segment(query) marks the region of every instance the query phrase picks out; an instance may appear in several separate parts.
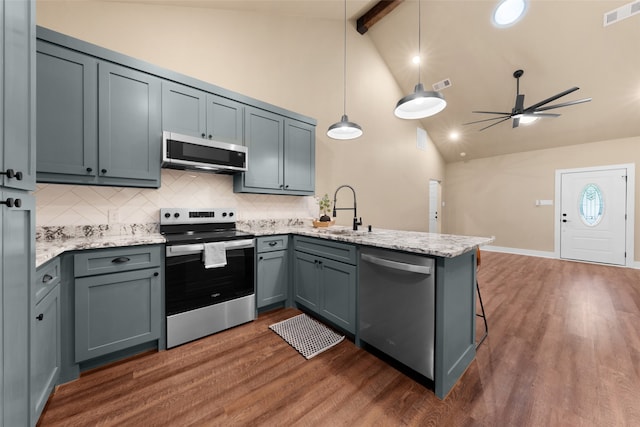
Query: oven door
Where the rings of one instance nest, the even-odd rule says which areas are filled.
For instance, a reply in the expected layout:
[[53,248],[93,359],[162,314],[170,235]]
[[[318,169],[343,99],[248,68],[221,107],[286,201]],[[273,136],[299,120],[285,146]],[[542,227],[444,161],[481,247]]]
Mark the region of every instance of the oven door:
[[254,267],[255,247],[253,239],[244,239],[225,242],[227,265],[219,268],[205,268],[202,260],[204,248],[203,244],[174,245],[166,247],[165,285],[166,299],[166,315],[169,316],[228,301],[255,293],[254,282]]

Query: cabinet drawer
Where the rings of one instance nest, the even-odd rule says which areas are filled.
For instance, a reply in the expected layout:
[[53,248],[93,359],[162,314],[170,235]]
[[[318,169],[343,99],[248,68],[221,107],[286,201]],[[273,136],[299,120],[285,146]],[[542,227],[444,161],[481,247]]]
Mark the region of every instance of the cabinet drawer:
[[319,256],[355,265],[356,263],[356,246],[322,239],[311,238],[299,236],[294,236],[295,250],[300,251]]
[[135,246],[101,250],[89,250],[79,253],[74,256],[74,276],[79,277],[102,274],[135,270],[160,266],[161,258],[161,248],[158,244],[154,246]]
[[40,266],[36,271],[36,275],[34,287],[34,301],[36,304],[54,288],[60,281],[60,261],[58,257]]
[[288,243],[288,235],[276,235],[278,236],[258,237],[257,240],[257,251],[258,253],[274,251],[279,250],[283,250],[287,249]]

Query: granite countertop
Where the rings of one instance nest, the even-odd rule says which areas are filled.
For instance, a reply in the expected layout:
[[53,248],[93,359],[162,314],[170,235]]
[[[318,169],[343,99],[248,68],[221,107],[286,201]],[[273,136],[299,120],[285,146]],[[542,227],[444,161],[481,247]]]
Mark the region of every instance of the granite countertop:
[[451,258],[476,249],[478,247],[492,243],[496,237],[479,237],[396,230],[372,228],[370,233],[365,226],[354,232],[351,227],[335,226],[315,228],[309,225],[277,226],[254,226],[242,227],[243,231],[251,232],[257,236],[284,234],[295,234],[305,236],[321,238],[359,245],[364,245],[441,257]]
[[[311,219],[296,219],[294,220],[272,220],[238,221],[237,225],[238,229],[260,236],[283,234],[294,234],[325,239],[359,245],[364,245],[449,258],[457,256],[493,242],[495,237],[478,237],[383,229],[374,228],[370,233],[365,226],[354,232],[351,227],[337,226],[314,228]],[[159,232],[157,225],[129,225],[117,227],[101,226],[57,227],[42,227],[36,231],[36,268],[66,251],[101,248],[165,243],[165,238]]]

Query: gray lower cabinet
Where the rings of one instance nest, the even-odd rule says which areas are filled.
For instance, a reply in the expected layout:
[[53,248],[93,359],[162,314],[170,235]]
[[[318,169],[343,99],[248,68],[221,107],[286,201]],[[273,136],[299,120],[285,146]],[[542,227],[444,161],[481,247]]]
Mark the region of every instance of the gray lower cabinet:
[[234,176],[234,192],[240,192],[295,195],[312,195],[315,190],[315,127],[306,123],[286,118],[277,114],[247,106],[245,110],[245,121],[244,143],[249,149],[249,171]]
[[162,306],[161,246],[135,246],[115,249],[84,251],[74,255],[75,283],[75,299],[74,303],[75,323],[75,362],[81,362],[160,339],[163,319]]
[[30,396],[32,416],[32,424],[35,425],[54,387],[58,382],[61,369],[61,317],[60,294],[60,263],[58,257],[37,270],[35,283],[34,302],[31,319]]
[[356,293],[357,281],[356,250],[355,246],[325,240],[294,236],[294,279],[295,302],[350,333],[356,334]]
[[144,187],[160,187],[161,127],[161,79],[144,73],[49,43],[43,40],[37,40],[37,82],[38,88],[36,100],[37,112],[37,180],[41,182]]
[[243,145],[243,123],[244,105],[236,101],[232,100],[183,85],[167,81],[162,81],[162,130],[198,137]]
[[258,237],[256,241],[257,251],[257,304],[258,309],[286,301],[288,297],[289,277],[288,235],[279,235],[278,236]]

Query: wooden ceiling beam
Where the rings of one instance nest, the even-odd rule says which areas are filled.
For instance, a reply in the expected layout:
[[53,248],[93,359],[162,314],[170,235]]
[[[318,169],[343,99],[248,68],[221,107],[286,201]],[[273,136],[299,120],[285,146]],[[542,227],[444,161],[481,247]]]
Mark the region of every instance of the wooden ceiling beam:
[[396,7],[405,0],[381,0],[359,18],[357,20],[357,30],[360,34],[364,34],[375,24],[396,8]]

